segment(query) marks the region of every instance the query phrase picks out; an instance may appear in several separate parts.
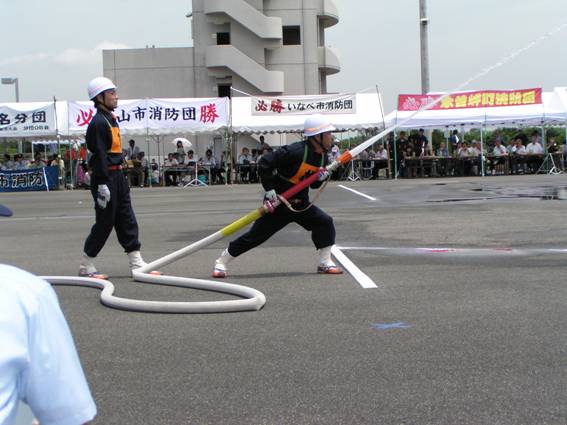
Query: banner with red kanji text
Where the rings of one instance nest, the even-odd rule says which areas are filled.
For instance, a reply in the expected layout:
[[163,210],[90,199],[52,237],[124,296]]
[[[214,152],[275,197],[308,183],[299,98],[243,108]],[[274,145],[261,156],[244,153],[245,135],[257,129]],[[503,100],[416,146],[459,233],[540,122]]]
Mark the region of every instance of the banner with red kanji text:
[[[119,101],[119,105],[113,112],[117,118],[122,132],[126,134],[143,134],[146,130],[150,133],[161,132],[159,133],[190,132],[194,133],[203,132],[212,132],[227,126],[229,119],[228,98],[187,99],[181,98],[179,99],[151,99]],[[69,131],[73,133],[86,132],[89,123],[96,111],[92,102],[68,102],[69,124]]]
[[[428,110],[442,110],[476,108],[517,106],[528,105],[542,104],[542,88],[531,88],[533,89],[509,90],[487,90],[455,93],[449,95],[433,106]],[[416,111],[444,95],[401,94],[398,98],[398,111]]]
[[324,114],[356,114],[356,95],[352,94],[343,94],[341,95],[312,95],[297,97],[292,96],[270,97],[251,97],[251,115],[289,115]]

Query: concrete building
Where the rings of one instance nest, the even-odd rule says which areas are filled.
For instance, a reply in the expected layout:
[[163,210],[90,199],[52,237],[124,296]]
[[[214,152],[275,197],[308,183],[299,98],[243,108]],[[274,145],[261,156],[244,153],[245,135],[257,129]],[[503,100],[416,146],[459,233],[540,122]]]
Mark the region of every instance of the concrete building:
[[[325,30],[338,23],[338,12],[333,0],[192,0],[192,12],[187,15],[191,22],[193,47],[103,50],[103,73],[118,85],[120,98],[171,97],[206,97],[231,96],[231,88],[250,94],[281,95],[327,94],[327,76],[339,72],[340,64],[336,53],[329,47],[325,46]],[[241,95],[233,90],[232,95]]]

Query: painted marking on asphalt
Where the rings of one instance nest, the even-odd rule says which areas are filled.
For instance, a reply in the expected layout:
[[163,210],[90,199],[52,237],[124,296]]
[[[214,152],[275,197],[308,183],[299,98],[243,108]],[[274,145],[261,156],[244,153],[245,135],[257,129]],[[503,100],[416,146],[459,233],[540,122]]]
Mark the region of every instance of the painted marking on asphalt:
[[331,252],[335,258],[351,275],[362,287],[366,289],[373,288],[377,288],[377,286],[372,279],[365,274],[337,247],[333,245]]
[[394,322],[392,323],[378,323],[372,324],[372,328],[373,328],[377,330],[400,329],[405,329],[410,328],[413,326],[403,322]]
[[453,252],[457,251],[455,249],[443,248],[416,248],[419,250],[424,251],[430,253],[444,253]]
[[525,248],[517,249],[505,247],[501,248],[471,248],[419,247],[401,247],[397,248],[377,247],[337,246],[337,248],[343,251],[382,251],[386,254],[393,255],[429,255],[433,254],[465,256],[484,256],[503,255],[522,256],[535,255],[558,254],[567,253],[567,249],[555,248]]
[[[66,221],[74,219],[85,219],[92,220],[94,216],[93,216],[92,212],[84,215],[64,215],[42,216],[16,217],[2,218],[2,223],[6,222],[15,221],[32,221],[34,222],[40,220],[62,220]],[[203,213],[201,211],[193,212],[189,212],[180,210],[178,211],[156,212],[136,212],[136,216],[145,216],[152,217],[163,216],[182,215],[186,215],[188,214],[199,215]]]
[[343,185],[338,185],[338,187],[340,187],[344,189],[352,192],[358,195],[370,200],[375,201],[378,199],[373,197],[372,197],[361,192],[355,190],[351,188],[347,187]]

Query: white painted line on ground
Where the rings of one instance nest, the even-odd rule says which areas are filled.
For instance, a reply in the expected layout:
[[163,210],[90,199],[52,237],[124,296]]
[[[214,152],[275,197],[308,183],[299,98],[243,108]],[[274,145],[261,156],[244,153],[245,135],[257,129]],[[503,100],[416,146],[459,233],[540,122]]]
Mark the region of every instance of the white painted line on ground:
[[[16,217],[12,216],[8,218],[4,217],[3,216],[2,223],[6,222],[15,221],[28,221],[49,220],[65,220],[65,221],[73,219],[85,219],[94,220],[94,214],[89,212],[88,214],[82,215],[64,215],[42,216]],[[149,217],[164,216],[178,215],[180,214],[187,215],[189,212],[180,210],[178,211],[156,212],[136,212],[136,216],[151,216]],[[194,214],[201,214],[201,212],[191,213]]]
[[378,199],[360,192],[355,190],[351,188],[349,188],[343,185],[338,185],[338,187],[339,187],[352,192],[358,195],[373,201],[375,201]]
[[345,251],[351,250],[360,251],[383,251],[388,254],[395,255],[426,255],[437,254],[448,255],[471,256],[477,256],[510,255],[521,256],[534,255],[567,253],[567,249],[557,248],[496,248],[492,247],[488,248],[457,248],[435,247],[398,247],[394,248],[382,247],[342,246],[337,246],[337,249]]
[[387,250],[391,248],[381,247],[364,247],[346,246],[338,246],[337,248],[341,250]]
[[349,259],[343,253],[338,247],[334,246],[332,248],[332,254],[335,258],[351,275],[363,288],[377,288],[377,285],[365,274]]

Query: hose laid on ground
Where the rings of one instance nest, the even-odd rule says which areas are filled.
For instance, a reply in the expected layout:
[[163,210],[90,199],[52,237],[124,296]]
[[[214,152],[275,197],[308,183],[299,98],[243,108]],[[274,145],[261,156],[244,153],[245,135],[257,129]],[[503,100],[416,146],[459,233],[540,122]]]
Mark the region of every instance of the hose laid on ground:
[[114,296],[114,285],[108,280],[90,278],[66,276],[42,276],[42,278],[55,285],[68,285],[87,286],[102,289],[101,302],[108,307],[125,310],[145,312],[178,313],[211,313],[249,311],[261,310],[267,299],[261,292],[249,287],[223,282],[191,278],[151,274],[150,272],[178,260],[199,250],[235,232],[264,214],[267,207],[263,206],[213,234],[184,248],[150,263],[143,267],[132,271],[132,275],[135,281],[183,287],[225,293],[245,298],[243,299],[217,301],[191,302],[150,301],[122,298]]
[[[279,200],[271,204],[266,202],[259,208],[254,210],[220,230],[194,243],[132,271],[132,275],[135,281],[219,292],[242,297],[243,299],[216,301],[184,302],[154,301],[130,299],[114,296],[115,286],[108,280],[82,277],[64,276],[41,276],[53,285],[70,285],[94,287],[101,290],[101,303],[109,307],[124,310],[144,312],[173,313],[217,313],[247,311],[256,311],[261,309],[266,301],[265,295],[256,289],[230,283],[202,279],[152,274],[151,271],[159,269],[182,258],[200,250],[234,233],[268,213],[272,212],[280,204]],[[320,174],[316,173],[280,195],[285,199],[289,199],[294,195],[317,180]]]
[[221,282],[171,276],[160,276],[146,275],[157,279],[152,280],[136,279],[147,282],[220,292],[240,296],[247,299],[200,302],[176,302],[140,300],[117,297],[113,295],[115,288],[111,281],[92,278],[65,276],[40,276],[54,285],[62,285],[85,286],[101,289],[101,303],[109,307],[124,310],[144,312],[167,313],[210,313],[258,310],[264,305],[266,300],[264,295],[255,289],[239,285]]
[[[165,266],[202,249],[234,233],[265,215],[274,211],[283,201],[291,199],[294,195],[317,181],[324,172],[331,172],[339,166],[347,163],[362,150],[359,145],[353,152],[347,151],[326,168],[321,168],[319,173],[315,173],[281,194],[279,199],[271,203],[266,201],[260,208],[254,210],[220,230],[194,243],[132,271],[132,276],[135,281],[219,292],[242,297],[242,299],[217,301],[179,302],[139,300],[118,297],[114,296],[114,285],[108,280],[81,277],[61,276],[41,276],[46,280],[55,285],[68,285],[87,286],[101,289],[101,302],[108,307],[125,310],[145,312],[176,313],[216,313],[260,310],[264,306],[266,299],[263,293],[252,288],[225,282],[174,276],[152,274],[151,270],[158,270]],[[367,147],[376,141],[387,132],[383,132],[364,143]]]
[[135,281],[219,292],[237,296],[244,299],[216,301],[180,302],[137,300],[114,296],[114,285],[108,280],[81,277],[61,276],[41,276],[53,285],[66,285],[87,286],[101,289],[101,303],[109,307],[118,309],[143,312],[178,313],[216,313],[260,310],[264,306],[266,299],[263,293],[252,288],[225,282],[174,276],[152,274],[151,270],[158,270],[167,265],[204,248],[234,233],[268,213],[272,213],[281,203],[292,198],[296,194],[317,181],[323,173],[334,171],[338,166],[347,164],[350,160],[364,149],[377,141],[393,129],[388,129],[350,151],[346,151],[335,161],[326,168],[321,168],[319,173],[314,173],[285,192],[280,194],[280,198],[273,202],[266,202],[259,208],[254,210],[220,230],[194,243],[132,271],[132,276]]

